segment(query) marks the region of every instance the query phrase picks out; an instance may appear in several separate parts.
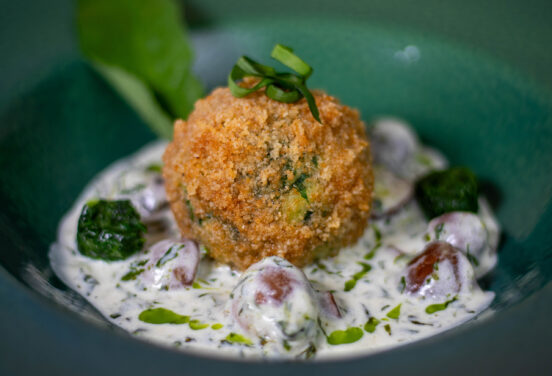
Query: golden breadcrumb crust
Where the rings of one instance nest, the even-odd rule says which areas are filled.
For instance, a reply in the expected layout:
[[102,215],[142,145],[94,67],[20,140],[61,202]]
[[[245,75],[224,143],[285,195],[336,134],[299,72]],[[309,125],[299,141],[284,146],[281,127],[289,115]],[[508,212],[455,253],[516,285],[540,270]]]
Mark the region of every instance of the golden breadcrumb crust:
[[168,199],[183,236],[197,240],[207,248],[214,259],[243,270],[266,256],[280,256],[300,267],[310,263],[316,258],[334,254],[342,247],[353,244],[363,233],[369,216],[373,184],[369,145],[365,132],[365,127],[357,111],[341,104],[334,98],[321,91],[312,91],[320,112],[321,124],[312,117],[305,98],[289,105],[268,98],[261,90],[241,99],[232,96],[228,88],[218,88],[205,98],[197,101],[187,121],[176,120],[173,141],[168,146],[163,157],[164,164],[163,171]]

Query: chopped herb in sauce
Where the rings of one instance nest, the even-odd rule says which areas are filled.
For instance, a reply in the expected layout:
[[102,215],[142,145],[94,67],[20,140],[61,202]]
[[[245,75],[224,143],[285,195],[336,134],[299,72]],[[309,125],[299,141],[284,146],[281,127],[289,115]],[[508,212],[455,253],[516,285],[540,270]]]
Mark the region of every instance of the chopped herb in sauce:
[[192,320],[190,321],[189,322],[189,327],[193,330],[199,330],[204,329],[209,327],[211,325],[204,323],[202,323],[198,320]]
[[[174,259],[178,256],[178,252],[175,250],[175,246],[171,246],[165,253],[157,262],[155,266],[158,268],[162,267],[165,264],[169,261]],[[180,245],[177,249],[181,249],[185,246],[184,245]]]
[[163,308],[155,308],[151,309],[148,309],[141,312],[138,318],[141,321],[152,324],[185,324],[189,322],[190,318],[189,316],[181,315],[174,312],[170,310]]
[[141,260],[131,264],[129,272],[128,272],[122,277],[121,278],[122,281],[127,281],[134,280],[138,277],[137,276],[144,272],[145,270],[142,266],[146,265],[148,261],[149,260]]
[[365,331],[371,333],[373,333],[380,322],[380,320],[379,320],[374,317],[370,317],[368,321],[365,323],[364,328]]
[[406,288],[406,283],[405,276],[402,276],[400,280],[400,282],[399,289],[402,294]]
[[234,344],[234,343],[241,344],[248,346],[252,346],[253,342],[249,339],[248,338],[236,333],[232,332],[225,338],[226,342]]
[[376,251],[380,248],[381,244],[382,243],[377,243],[370,251],[369,253],[364,256],[364,259],[369,260],[373,259],[373,258],[375,255]]
[[194,281],[192,285],[192,288],[196,289],[200,289],[204,287],[199,283],[195,281]]
[[401,307],[402,303],[401,303],[388,312],[386,316],[392,319],[398,320],[397,319],[399,318],[401,310]]
[[356,285],[357,281],[361,279],[367,273],[372,269],[371,265],[365,263],[359,262],[358,263],[361,267],[362,265],[362,270],[354,274],[352,278],[346,282],[345,281],[344,291],[349,291],[353,289]]
[[474,255],[469,252],[469,246],[468,244],[468,249],[466,255],[466,256],[470,262],[470,263],[476,267],[480,266],[479,265],[479,261]]
[[335,345],[348,344],[356,342],[362,338],[363,334],[363,330],[357,327],[352,327],[343,331],[339,330],[333,331],[327,338],[327,342],[331,345]]
[[160,164],[153,163],[149,165],[148,165],[146,169],[146,171],[150,172],[161,173],[162,171],[162,165]]
[[439,223],[435,228],[435,238],[436,240],[440,240],[440,237],[442,232],[444,228],[444,223]]
[[454,298],[443,303],[435,304],[430,305],[426,307],[425,312],[428,314],[432,314],[439,311],[445,310],[448,306],[448,305],[457,300],[457,297],[454,297]]

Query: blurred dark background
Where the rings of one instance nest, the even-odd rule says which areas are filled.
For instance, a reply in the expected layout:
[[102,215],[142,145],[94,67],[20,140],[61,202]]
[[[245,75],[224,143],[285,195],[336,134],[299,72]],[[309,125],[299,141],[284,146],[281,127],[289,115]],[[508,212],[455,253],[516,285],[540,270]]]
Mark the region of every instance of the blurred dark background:
[[[322,0],[317,2],[316,11],[330,15],[347,17],[369,23],[397,26],[443,37],[482,51],[508,63],[513,67],[531,76],[539,84],[552,89],[552,2],[548,0],[466,0],[458,1],[426,0],[409,1],[401,0]],[[20,0],[16,1],[1,1],[0,24],[0,65],[2,80],[0,87],[0,107],[49,73],[56,64],[78,54],[73,28],[72,0]],[[307,15],[312,8],[296,0],[265,1],[253,0],[227,1],[207,0],[183,1],[189,27],[201,27],[225,19],[240,18],[244,9],[250,14]]]

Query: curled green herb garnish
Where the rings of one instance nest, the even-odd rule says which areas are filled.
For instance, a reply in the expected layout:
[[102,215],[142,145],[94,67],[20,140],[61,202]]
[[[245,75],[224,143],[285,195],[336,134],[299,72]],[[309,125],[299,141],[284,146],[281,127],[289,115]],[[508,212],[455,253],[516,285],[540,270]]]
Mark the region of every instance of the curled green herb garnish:
[[283,45],[277,44],[274,48],[271,53],[271,57],[279,61],[304,77],[307,78],[312,74],[312,68],[301,59],[294,54],[292,49]]
[[[228,77],[228,86],[233,96],[240,98],[244,97],[262,88],[266,88],[265,93],[268,97],[274,100],[285,103],[292,103],[297,101],[304,97],[314,118],[321,123],[317,106],[313,96],[306,85],[306,81],[312,73],[312,68],[300,58],[294,54],[291,48],[276,43],[270,56],[297,73],[286,73],[278,72],[272,67],[261,64],[246,56],[240,57],[232,69]],[[251,88],[243,88],[236,83],[246,77],[255,77],[261,80],[256,85]]]

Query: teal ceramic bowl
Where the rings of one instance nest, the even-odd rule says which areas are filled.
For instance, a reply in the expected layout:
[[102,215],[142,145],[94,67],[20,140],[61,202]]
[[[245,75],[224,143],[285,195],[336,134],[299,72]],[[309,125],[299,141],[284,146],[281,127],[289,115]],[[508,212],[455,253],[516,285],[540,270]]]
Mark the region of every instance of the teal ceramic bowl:
[[[366,121],[383,113],[403,117],[413,124],[425,142],[443,150],[454,164],[469,165],[479,177],[504,229],[497,268],[480,283],[497,294],[490,310],[478,320],[432,338],[373,355],[328,362],[307,363],[231,361],[176,352],[133,339],[105,322],[83,299],[63,286],[51,271],[47,256],[49,244],[55,239],[57,223],[90,178],[114,160],[132,152],[155,137],[144,123],[80,56],[74,42],[71,4],[36,2],[26,8],[21,2],[8,4],[1,41],[4,46],[0,73],[5,81],[0,91],[0,324],[0,374],[110,375],[185,374],[293,375],[378,374],[526,374],[550,372],[552,296],[552,76],[552,51],[540,56],[550,63],[544,68],[533,45],[520,43],[517,48],[527,61],[499,45],[488,49],[502,21],[491,17],[490,25],[455,9],[479,35],[489,34],[481,39],[460,33],[452,20],[448,29],[431,22],[435,16],[447,18],[448,12],[441,8],[409,18],[398,4],[361,5],[356,2],[307,8],[303,3],[293,15],[280,13],[273,7],[269,16],[258,3],[248,2],[241,11],[212,1],[191,3],[188,10],[197,57],[196,71],[208,89],[224,84],[228,70],[241,53],[262,58],[276,42],[293,45],[316,69],[310,86],[322,88],[359,110]],[[527,30],[551,32],[537,22]],[[377,23],[370,16],[371,10],[383,16]]]

